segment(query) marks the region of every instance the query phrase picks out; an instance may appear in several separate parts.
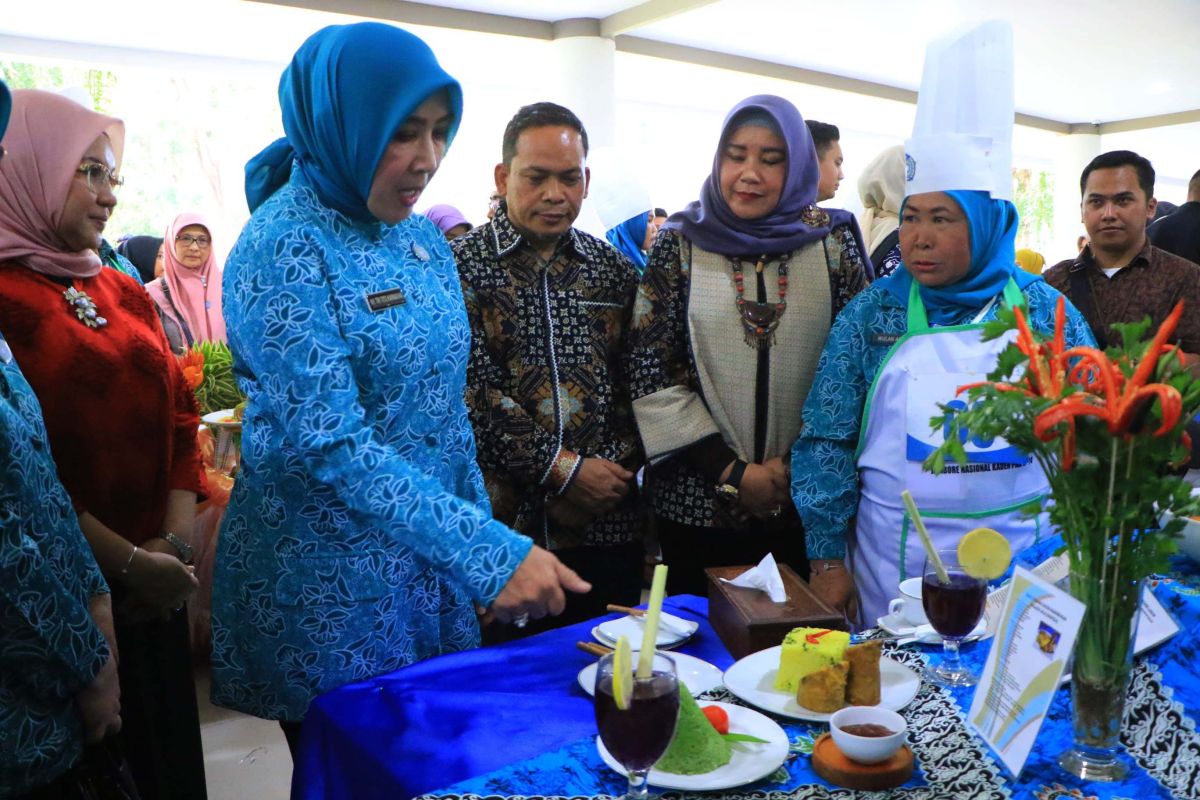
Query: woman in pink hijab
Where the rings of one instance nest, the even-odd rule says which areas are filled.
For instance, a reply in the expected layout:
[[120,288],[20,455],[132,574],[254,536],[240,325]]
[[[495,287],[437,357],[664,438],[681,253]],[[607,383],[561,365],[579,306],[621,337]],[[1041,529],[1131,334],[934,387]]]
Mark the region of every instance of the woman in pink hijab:
[[217,262],[210,224],[203,214],[188,212],[176,217],[167,230],[164,246],[164,276],[147,284],[146,288],[156,305],[170,344],[176,354],[182,354],[195,343],[201,341],[227,341],[221,305],[221,270]]

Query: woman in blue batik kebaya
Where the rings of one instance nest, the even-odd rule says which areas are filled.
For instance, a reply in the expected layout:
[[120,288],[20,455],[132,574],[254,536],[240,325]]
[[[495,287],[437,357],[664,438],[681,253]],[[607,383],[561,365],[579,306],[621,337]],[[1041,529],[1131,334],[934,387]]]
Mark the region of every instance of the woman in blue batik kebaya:
[[491,517],[463,399],[470,335],[453,258],[439,229],[412,211],[453,137],[461,117],[461,90],[421,40],[391,25],[364,23],[322,29],[302,45],[280,81],[285,136],[247,164],[247,195],[254,213],[230,255],[224,275],[224,311],[239,384],[247,395],[240,471],[222,529],[214,579],[213,702],[282,722],[291,743],[314,695],[333,687],[480,642],[476,608],[487,608],[502,621],[562,611],[564,590],[585,591],[590,587],[548,553]]
[[[856,588],[866,625],[884,615],[901,579],[920,574],[924,551],[901,502],[901,490],[911,490],[938,547],[952,547],[966,530],[985,525],[1004,532],[1016,551],[1035,541],[1039,520],[1023,518],[1018,509],[1046,492],[1045,478],[1035,463],[1000,440],[983,442],[972,438],[965,443],[970,462],[964,469],[952,464],[939,476],[922,471],[922,461],[942,439],[930,431],[929,419],[939,414],[939,404],[954,400],[956,388],[990,373],[1009,337],[982,343],[978,323],[994,319],[1000,306],[1026,305],[1031,326],[1044,334],[1053,331],[1058,291],[1016,266],[1014,246],[1019,217],[1012,203],[980,191],[949,191],[909,194],[901,208],[900,246],[904,261],[894,273],[868,287],[845,308],[831,329],[803,414],[803,430],[792,451],[792,496],[804,524],[814,589],[829,603],[853,613]],[[1084,318],[1067,303],[1065,333],[1066,346],[1095,345]]]

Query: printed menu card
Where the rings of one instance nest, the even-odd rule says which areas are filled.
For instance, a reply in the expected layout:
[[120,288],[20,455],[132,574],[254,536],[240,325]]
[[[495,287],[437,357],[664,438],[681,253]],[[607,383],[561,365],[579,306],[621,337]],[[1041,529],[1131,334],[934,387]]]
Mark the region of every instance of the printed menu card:
[[1017,565],[1010,585],[1007,601],[996,622],[995,637],[967,717],[968,724],[983,738],[1014,776],[1019,775],[1030,753],[1066,667],[1085,611],[1084,604],[1025,568]]

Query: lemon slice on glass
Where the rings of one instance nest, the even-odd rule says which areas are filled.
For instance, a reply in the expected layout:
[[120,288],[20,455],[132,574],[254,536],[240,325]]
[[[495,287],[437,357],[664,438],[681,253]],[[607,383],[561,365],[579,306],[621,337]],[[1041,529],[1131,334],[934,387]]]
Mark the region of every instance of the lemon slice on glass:
[[1007,539],[997,531],[991,528],[981,527],[970,531],[961,538],[957,546],[957,553],[959,564],[968,575],[980,579],[991,580],[1001,577],[1006,571],[1012,559],[1012,549]]
[[615,704],[618,710],[627,710],[631,707],[633,691],[633,674],[631,648],[628,638],[623,635],[618,638],[614,653],[612,665],[612,685]]

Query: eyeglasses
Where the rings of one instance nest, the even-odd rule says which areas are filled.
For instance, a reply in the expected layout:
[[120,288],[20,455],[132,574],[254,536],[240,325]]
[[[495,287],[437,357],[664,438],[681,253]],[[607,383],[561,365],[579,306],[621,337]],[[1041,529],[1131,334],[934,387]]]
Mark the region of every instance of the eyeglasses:
[[105,186],[114,193],[124,184],[124,180],[116,175],[115,171],[110,169],[106,166],[97,162],[85,162],[77,169],[77,173],[85,176],[88,188],[93,194],[98,194]]
[[195,245],[202,249],[207,248],[211,245],[211,239],[205,236],[194,236],[185,234],[176,237],[175,241],[187,247]]

